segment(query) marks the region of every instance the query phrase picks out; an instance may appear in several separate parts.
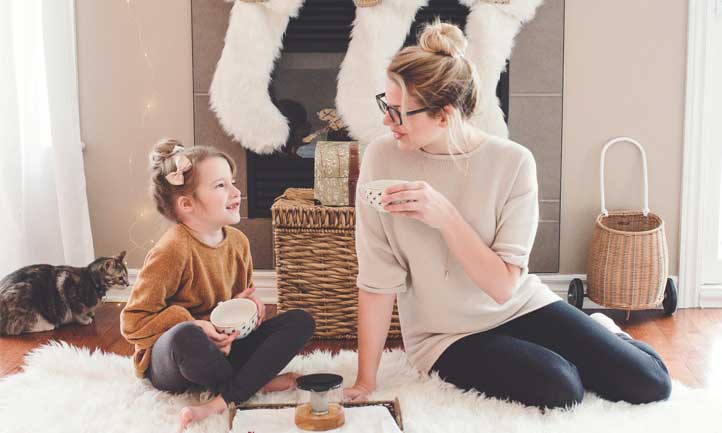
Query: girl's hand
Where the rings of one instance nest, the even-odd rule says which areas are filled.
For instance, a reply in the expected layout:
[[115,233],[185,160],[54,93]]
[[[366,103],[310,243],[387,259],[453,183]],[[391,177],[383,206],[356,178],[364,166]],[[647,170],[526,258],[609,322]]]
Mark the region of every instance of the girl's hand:
[[194,320],[193,323],[200,327],[213,343],[227,356],[230,352],[230,348],[231,344],[235,339],[239,332],[235,330],[232,334],[228,335],[220,333],[216,330],[214,325],[210,322],[205,320]]
[[353,387],[344,389],[343,393],[345,401],[356,402],[366,401],[368,398],[368,396],[373,390],[364,385],[357,382]]
[[258,313],[258,321],[256,326],[256,330],[261,324],[265,318],[265,304],[259,299],[253,295],[256,289],[253,285],[242,292],[233,297],[235,298],[245,298],[251,300],[256,304]]
[[[381,203],[387,211],[394,215],[401,215],[416,219],[421,221],[433,228],[442,230],[450,224],[457,209],[448,200],[425,181],[418,181],[389,187],[384,192],[381,198]],[[390,204],[392,201],[411,200],[410,202],[397,204]]]
[[227,342],[223,343],[220,345],[218,345],[219,350],[227,357],[230,353],[233,341],[234,341],[236,336],[238,335],[238,331],[234,331],[229,337],[230,337]]

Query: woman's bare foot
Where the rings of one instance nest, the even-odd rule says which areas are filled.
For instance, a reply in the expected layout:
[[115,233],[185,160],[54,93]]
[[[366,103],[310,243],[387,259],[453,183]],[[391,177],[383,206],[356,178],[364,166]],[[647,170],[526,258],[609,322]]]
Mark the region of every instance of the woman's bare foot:
[[279,375],[274,378],[261,388],[260,392],[266,393],[269,392],[273,392],[291,390],[296,388],[296,379],[301,375],[294,373],[284,373],[286,374]]
[[200,421],[211,415],[221,413],[227,408],[227,404],[220,395],[204,404],[196,406],[188,406],[183,408],[180,412],[180,427],[179,432],[182,432],[191,423]]

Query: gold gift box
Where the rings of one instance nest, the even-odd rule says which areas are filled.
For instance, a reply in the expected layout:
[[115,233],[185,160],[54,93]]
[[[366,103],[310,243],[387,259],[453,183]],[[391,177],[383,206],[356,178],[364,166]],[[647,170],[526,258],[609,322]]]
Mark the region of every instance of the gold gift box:
[[319,141],[316,145],[314,171],[314,197],[325,206],[355,206],[355,191],[365,146],[359,144],[355,141]]

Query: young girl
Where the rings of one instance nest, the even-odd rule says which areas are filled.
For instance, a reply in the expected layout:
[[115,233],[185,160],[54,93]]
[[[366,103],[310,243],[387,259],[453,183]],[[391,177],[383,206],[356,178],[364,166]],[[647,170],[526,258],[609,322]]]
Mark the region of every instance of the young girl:
[[397,300],[405,348],[412,363],[422,372],[437,372],[441,378],[465,390],[474,389],[487,395],[543,408],[567,407],[581,401],[586,388],[609,400],[643,403],[666,399],[670,393],[670,379],[664,363],[651,347],[628,337],[604,314],[591,318],[560,299],[534,275],[528,274],[528,260],[538,226],[538,192],[535,161],[530,151],[515,142],[486,134],[468,122],[477,105],[478,79],[472,64],[463,56],[467,41],[458,27],[437,22],[425,28],[417,46],[404,48],[394,57],[387,71],[386,93],[376,97],[392,134],[373,141],[365,152],[358,186],[377,179],[402,179],[410,182],[388,188],[381,200],[389,214],[379,213],[358,198],[356,240],[359,265],[359,363],[356,384],[345,392],[348,397],[361,400],[376,387],[376,375],[395,299]]
[[[128,302],[121,314],[121,330],[124,337],[135,346],[134,363],[137,376],[148,378],[157,389],[180,393],[195,385],[219,394],[204,405],[185,407],[180,413],[181,431],[190,423],[223,411],[230,402],[241,403],[260,391],[278,391],[295,386],[295,374],[276,376],[304,346],[314,331],[314,321],[306,311],[292,310],[264,322],[265,306],[253,295],[252,264],[248,240],[242,232],[229,225],[239,223],[240,191],[234,186],[235,164],[229,156],[213,148],[196,146],[187,151],[177,140],[161,140],[151,152],[151,192],[159,212],[175,223],[148,253]],[[252,299],[258,307],[259,323],[257,329],[244,339],[235,341],[236,333],[228,336],[218,333],[209,321],[210,312],[220,302],[239,297]]]

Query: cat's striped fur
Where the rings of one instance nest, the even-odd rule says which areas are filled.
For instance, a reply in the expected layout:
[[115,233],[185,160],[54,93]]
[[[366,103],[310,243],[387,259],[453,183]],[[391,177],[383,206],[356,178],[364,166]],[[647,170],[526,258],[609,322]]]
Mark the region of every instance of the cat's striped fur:
[[127,267],[124,262],[125,251],[116,256],[98,258],[86,267],[54,266],[45,264],[26,266],[8,275],[0,281],[0,335],[16,335],[27,332],[36,332],[49,331],[65,323],[77,322],[86,325],[91,323],[94,310],[109,288],[119,286],[126,287],[128,283]]

